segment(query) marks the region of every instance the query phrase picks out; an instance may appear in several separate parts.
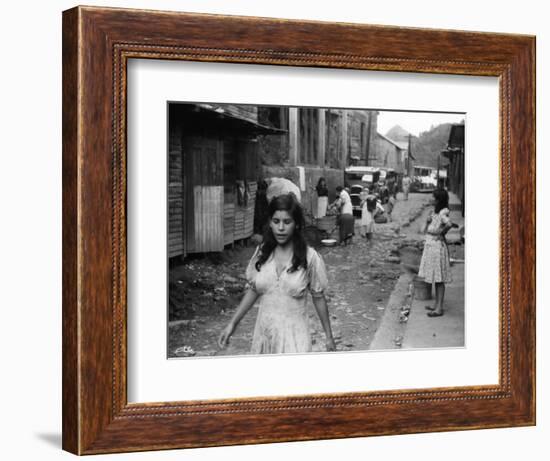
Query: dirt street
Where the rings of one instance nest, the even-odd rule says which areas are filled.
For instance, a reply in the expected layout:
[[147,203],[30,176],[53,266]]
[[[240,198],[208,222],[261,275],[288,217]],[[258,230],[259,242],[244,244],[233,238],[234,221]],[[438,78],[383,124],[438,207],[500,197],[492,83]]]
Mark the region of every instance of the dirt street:
[[[403,201],[400,193],[393,214],[393,223],[377,224],[373,240],[370,245],[360,236],[358,226],[351,245],[318,249],[326,264],[329,277],[329,289],[326,294],[329,307],[332,328],[338,351],[361,350],[368,349],[382,317],[392,291],[404,268],[401,263],[400,248],[422,238],[416,231],[418,221],[430,199],[430,194],[409,194],[409,201]],[[170,311],[168,357],[180,357],[190,355],[182,350],[188,345],[197,356],[242,355],[249,352],[257,310],[255,306],[242,320],[226,349],[220,351],[216,343],[219,334],[231,317],[242,296],[245,282],[244,270],[255,248],[252,244],[248,247],[240,247],[204,258],[189,258],[183,263],[170,269]],[[314,351],[325,351],[324,334],[310,298],[308,307]]]

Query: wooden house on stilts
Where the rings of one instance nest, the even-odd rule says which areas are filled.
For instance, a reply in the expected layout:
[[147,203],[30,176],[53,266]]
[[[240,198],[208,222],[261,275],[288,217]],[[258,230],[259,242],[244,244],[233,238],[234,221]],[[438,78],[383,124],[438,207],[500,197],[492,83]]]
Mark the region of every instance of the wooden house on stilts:
[[283,130],[272,128],[258,123],[257,108],[252,106],[170,103],[168,107],[169,114],[168,165],[168,247],[169,257],[183,256],[187,254],[222,251],[225,245],[250,237],[253,232],[254,209],[257,183],[261,170],[256,137],[261,134],[283,134]]

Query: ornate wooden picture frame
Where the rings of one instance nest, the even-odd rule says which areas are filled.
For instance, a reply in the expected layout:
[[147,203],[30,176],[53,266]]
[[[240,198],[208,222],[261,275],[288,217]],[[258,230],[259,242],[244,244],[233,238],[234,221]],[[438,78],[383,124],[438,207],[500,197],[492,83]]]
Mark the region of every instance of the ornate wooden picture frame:
[[[347,437],[535,425],[535,38],[528,36],[329,23],[86,7],[79,7],[63,12],[63,449],[78,454],[86,454]],[[499,385],[331,394],[136,404],[127,401],[126,258],[126,65],[131,58],[277,65],[499,77],[500,99],[500,186]]]

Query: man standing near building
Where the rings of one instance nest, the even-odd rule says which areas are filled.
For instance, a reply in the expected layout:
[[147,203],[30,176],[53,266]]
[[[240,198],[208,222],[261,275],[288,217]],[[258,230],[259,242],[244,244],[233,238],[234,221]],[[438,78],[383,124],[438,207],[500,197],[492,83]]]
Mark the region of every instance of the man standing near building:
[[404,196],[404,200],[408,200],[409,191],[411,182],[411,180],[408,175],[406,175],[403,177],[402,184]]

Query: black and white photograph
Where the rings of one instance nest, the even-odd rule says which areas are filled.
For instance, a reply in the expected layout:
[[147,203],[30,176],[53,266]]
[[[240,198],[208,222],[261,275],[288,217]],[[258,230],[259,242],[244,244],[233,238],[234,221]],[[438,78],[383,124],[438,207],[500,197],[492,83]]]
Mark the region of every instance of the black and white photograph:
[[289,354],[465,347],[465,113],[310,107],[265,106],[171,101],[168,105],[168,307],[168,358],[179,358],[274,354]]
[[545,460],[550,436],[550,337],[546,332],[550,325],[550,212],[550,133],[550,90],[550,31],[545,3],[529,0],[519,3],[464,1],[449,7],[435,0],[374,2],[319,2],[231,0],[91,0],[5,3],[1,32],[6,52],[2,105],[3,283],[3,419],[7,430],[2,449],[4,460],[62,461],[77,455],[111,456],[138,461],[280,461],[286,459],[330,461],[360,457],[412,461],[465,461],[488,451],[498,461]]

